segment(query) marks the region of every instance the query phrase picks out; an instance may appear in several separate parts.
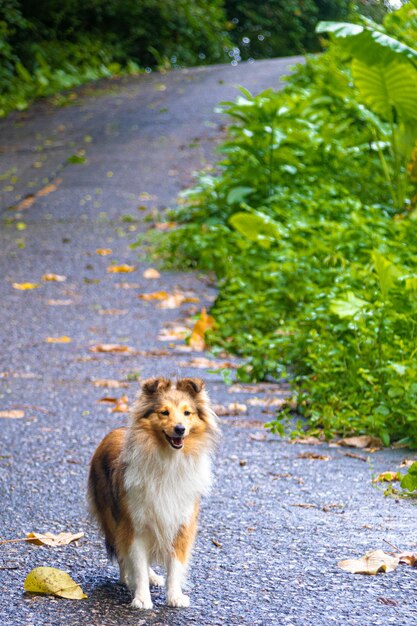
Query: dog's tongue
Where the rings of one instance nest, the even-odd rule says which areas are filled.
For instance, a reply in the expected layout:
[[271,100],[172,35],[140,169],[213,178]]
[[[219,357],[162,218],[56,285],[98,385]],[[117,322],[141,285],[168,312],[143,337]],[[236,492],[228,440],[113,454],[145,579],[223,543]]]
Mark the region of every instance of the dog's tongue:
[[172,440],[174,444],[174,445],[179,446],[182,444],[183,440],[184,439],[180,438],[176,437],[178,438],[172,438]]

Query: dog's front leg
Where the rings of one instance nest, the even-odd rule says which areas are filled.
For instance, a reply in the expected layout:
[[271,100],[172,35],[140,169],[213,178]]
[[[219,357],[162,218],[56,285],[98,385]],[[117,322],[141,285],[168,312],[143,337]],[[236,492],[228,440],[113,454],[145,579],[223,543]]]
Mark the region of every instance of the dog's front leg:
[[143,537],[135,537],[130,547],[129,554],[129,560],[130,570],[128,574],[129,583],[131,583],[131,589],[134,596],[131,606],[134,608],[151,609],[153,606],[150,594],[149,583],[149,564],[148,547],[146,542]]
[[167,571],[167,605],[174,607],[188,607],[190,604],[189,596],[182,593],[182,581],[184,576],[185,566],[177,557],[175,553],[173,553],[169,561]]

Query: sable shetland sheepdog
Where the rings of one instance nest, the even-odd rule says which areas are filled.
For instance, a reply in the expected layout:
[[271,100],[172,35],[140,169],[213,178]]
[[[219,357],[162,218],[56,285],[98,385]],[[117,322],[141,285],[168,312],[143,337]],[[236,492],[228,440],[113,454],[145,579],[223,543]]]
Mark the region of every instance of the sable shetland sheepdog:
[[113,430],[100,443],[91,460],[88,491],[90,509],[98,520],[105,537],[106,548],[110,557],[116,557],[119,565],[121,581],[128,585],[133,595],[132,607],[148,609],[152,607],[149,585],[164,586],[164,577],[156,575],[151,566],[155,563],[167,568],[167,605],[174,607],[189,607],[189,597],[182,592],[182,581],[196,533],[200,497],[208,491],[211,481],[211,459],[218,429],[216,416],[212,409],[202,381],[196,378],[185,378],[174,382],[163,377],[146,380],[133,408],[129,427]]

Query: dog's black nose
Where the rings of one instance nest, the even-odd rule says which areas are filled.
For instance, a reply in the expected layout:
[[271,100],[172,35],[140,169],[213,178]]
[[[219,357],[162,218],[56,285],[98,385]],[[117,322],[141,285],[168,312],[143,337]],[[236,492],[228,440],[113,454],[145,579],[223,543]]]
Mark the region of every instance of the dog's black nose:
[[186,429],[185,428],[182,424],[179,424],[174,427],[174,432],[176,436],[182,437],[184,434]]

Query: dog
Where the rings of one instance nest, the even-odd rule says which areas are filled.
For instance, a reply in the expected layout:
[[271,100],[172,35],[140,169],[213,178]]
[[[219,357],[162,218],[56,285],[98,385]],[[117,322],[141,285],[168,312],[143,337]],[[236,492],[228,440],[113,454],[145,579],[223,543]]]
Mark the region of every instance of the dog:
[[152,609],[150,585],[164,586],[164,579],[153,571],[152,564],[163,565],[167,571],[167,604],[172,607],[189,607],[190,599],[181,590],[196,533],[200,499],[209,490],[211,482],[211,462],[219,430],[216,416],[212,408],[202,380],[195,378],[185,378],[174,381],[164,378],[152,378],[144,382],[132,410],[129,427],[112,430],[100,443],[91,460],[88,484],[88,498],[91,511],[98,521],[105,538],[107,553],[111,559],[116,558],[120,568],[120,580],[128,586],[133,595],[132,608]]

